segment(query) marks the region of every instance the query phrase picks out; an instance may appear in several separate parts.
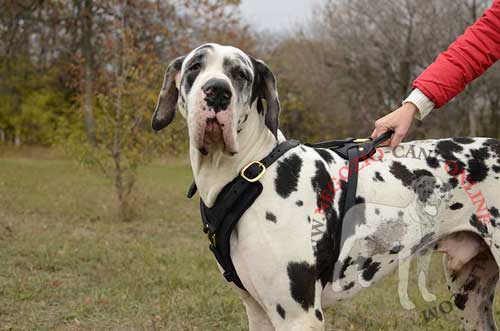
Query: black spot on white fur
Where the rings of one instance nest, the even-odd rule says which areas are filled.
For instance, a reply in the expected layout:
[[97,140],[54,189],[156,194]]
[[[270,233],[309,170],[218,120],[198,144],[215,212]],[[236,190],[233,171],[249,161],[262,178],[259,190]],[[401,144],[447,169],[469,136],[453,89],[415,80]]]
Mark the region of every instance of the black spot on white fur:
[[449,179],[449,182],[448,182],[452,189],[458,188],[457,187],[459,184],[458,179],[454,177],[453,177]]
[[390,168],[390,172],[398,179],[402,182],[404,186],[409,187],[410,187],[414,179],[413,173],[404,165],[400,162],[398,161],[394,161],[396,162],[393,162]]
[[346,277],[345,273],[347,270],[349,266],[354,265],[355,262],[354,261],[351,256],[348,256],[343,262],[339,277],[339,279],[342,279]]
[[355,282],[353,282],[355,281],[351,282],[343,287],[344,292],[345,291],[348,291],[349,290],[355,286]]
[[430,156],[426,158],[427,164],[432,168],[438,168],[439,166],[439,161],[436,157],[432,157]]
[[283,307],[279,304],[277,304],[276,309],[277,313],[279,314],[282,319],[285,319],[286,315],[286,313]]
[[459,293],[455,295],[454,303],[458,309],[463,311],[468,300],[468,293],[464,293],[464,294]]
[[311,265],[306,262],[297,263],[295,262],[290,262],[287,267],[287,271],[290,282],[290,290],[292,298],[306,311],[307,311],[314,306],[316,276],[316,269],[314,265]]
[[489,171],[489,167],[484,163],[490,156],[487,148],[483,146],[483,148],[471,150],[471,159],[468,160],[468,169],[467,167],[468,172],[467,181],[471,183],[481,182],[486,179]]
[[279,162],[277,168],[277,176],[275,179],[275,187],[277,194],[283,198],[288,198],[290,194],[296,191],[301,170],[303,161],[297,154],[292,154],[292,155]]
[[463,151],[463,147],[451,140],[442,140],[438,142],[436,146],[436,150],[437,154],[441,155],[445,160],[456,160],[456,158],[455,153],[459,153]]
[[266,220],[267,220],[273,223],[277,223],[277,219],[275,215],[274,214],[270,212],[266,212]]
[[487,139],[483,145],[489,148],[490,148],[490,150],[500,162],[500,141],[495,139]]
[[[362,196],[357,196],[355,200],[355,205],[362,205],[355,208],[351,208],[349,216],[349,222],[346,222],[342,230],[345,237],[350,237],[354,232],[354,227],[366,223],[366,209],[365,200]],[[346,201],[347,197],[347,182],[341,179],[340,184],[341,195],[339,199],[339,206],[345,206]],[[344,219],[346,210],[340,209],[340,218]]]
[[315,310],[315,315],[317,319],[321,322],[323,321],[323,316],[320,310],[318,309]]
[[303,201],[302,200],[298,200],[297,199],[296,204],[298,207],[302,207],[303,205]]
[[369,258],[364,261],[362,268],[363,271],[362,276],[365,281],[371,281],[380,268],[381,263],[377,262],[373,262],[372,258]]
[[334,159],[332,154],[333,153],[328,150],[324,149],[321,149],[317,148],[319,149],[314,149],[324,161],[328,164],[330,164],[334,162]]
[[461,203],[457,203],[459,202],[452,204],[450,207],[451,210],[458,210],[462,208],[463,208],[463,204]]
[[333,183],[322,161],[318,160],[315,162],[316,167],[316,171],[314,175],[311,179],[311,184],[316,194],[316,200],[318,209],[322,211],[324,215],[326,223],[326,231],[321,238],[316,243],[316,250],[314,253],[316,262],[317,276],[320,281],[322,286],[325,287],[327,283],[332,281],[333,277],[333,272],[335,264],[335,255],[334,248],[335,244],[333,239],[335,231],[335,224],[339,224],[338,213],[334,208],[332,202],[335,196],[335,191],[333,188]]
[[498,209],[495,207],[491,207],[489,210],[490,214],[494,217],[500,217],[500,213]]
[[316,160],[315,163],[316,170],[314,175],[311,179],[311,184],[313,189],[316,194],[316,199],[318,210],[321,210],[325,215],[328,221],[332,217],[333,209],[332,207],[335,195],[335,191],[333,187],[334,184],[323,162],[319,160]]
[[383,182],[385,181],[383,177],[381,176],[380,172],[376,171],[373,180],[377,182]]
[[[325,287],[327,283],[332,282],[334,272],[334,258],[335,260],[334,251],[334,241],[333,241],[334,223],[331,221],[327,221],[326,226],[327,228],[321,239],[317,241],[316,245],[315,258],[317,269],[317,277],[321,282],[322,286]],[[332,219],[336,219],[337,215],[335,211],[332,211]]]
[[469,223],[477,229],[480,233],[480,234],[484,236],[488,234],[488,230],[486,225],[483,221],[478,219],[477,216],[478,215],[473,214],[470,219]]
[[469,144],[474,143],[474,139],[467,137],[456,137],[452,140],[460,144]]

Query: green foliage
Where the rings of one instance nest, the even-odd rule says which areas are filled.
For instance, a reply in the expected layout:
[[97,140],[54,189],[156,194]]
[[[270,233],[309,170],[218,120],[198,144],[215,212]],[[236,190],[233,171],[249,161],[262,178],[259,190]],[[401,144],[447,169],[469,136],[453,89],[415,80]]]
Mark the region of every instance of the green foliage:
[[71,96],[68,89],[58,83],[57,71],[49,70],[40,73],[34,65],[24,58],[0,59],[0,77],[5,77],[0,82],[0,128],[5,130],[7,134],[7,139],[13,140],[16,135],[25,144],[49,145],[53,142],[54,134],[59,128],[62,118],[70,120],[72,116]]

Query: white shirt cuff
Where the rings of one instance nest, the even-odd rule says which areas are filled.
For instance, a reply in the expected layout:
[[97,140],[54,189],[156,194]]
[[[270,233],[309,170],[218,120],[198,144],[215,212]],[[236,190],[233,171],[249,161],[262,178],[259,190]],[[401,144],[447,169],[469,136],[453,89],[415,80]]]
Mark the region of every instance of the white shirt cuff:
[[414,89],[411,93],[403,102],[403,104],[410,102],[414,104],[418,108],[419,112],[415,116],[417,119],[422,120],[434,109],[435,105],[425,94],[418,89]]

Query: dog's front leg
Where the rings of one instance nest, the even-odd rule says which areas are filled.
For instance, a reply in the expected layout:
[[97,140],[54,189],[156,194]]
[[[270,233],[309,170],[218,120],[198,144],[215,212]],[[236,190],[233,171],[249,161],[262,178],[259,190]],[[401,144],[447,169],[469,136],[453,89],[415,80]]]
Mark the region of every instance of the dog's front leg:
[[246,309],[249,326],[249,331],[273,331],[274,328],[266,312],[262,308],[258,302],[250,296],[247,292],[241,291],[241,296],[243,300]]
[[412,310],[416,308],[415,304],[409,299],[408,291],[409,273],[411,260],[408,255],[400,252],[398,259],[399,259],[399,276],[398,291],[400,303],[404,309],[408,310]]
[[427,288],[427,276],[429,269],[431,261],[432,256],[432,252],[430,250],[426,250],[421,252],[417,253],[417,255],[418,284],[419,289],[423,298],[427,302],[432,302],[436,300],[436,296],[430,292]]

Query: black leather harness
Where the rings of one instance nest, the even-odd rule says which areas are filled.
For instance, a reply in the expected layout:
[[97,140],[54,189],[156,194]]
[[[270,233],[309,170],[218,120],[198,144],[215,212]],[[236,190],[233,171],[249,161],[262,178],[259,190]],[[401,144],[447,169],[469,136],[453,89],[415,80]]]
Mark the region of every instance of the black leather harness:
[[383,142],[391,138],[393,131],[388,131],[375,139],[367,138],[356,139],[352,138],[341,140],[335,140],[306,145],[313,148],[323,148],[330,149],[349,162],[346,195],[342,216],[339,223],[334,226],[335,231],[332,233],[334,245],[333,262],[333,266],[337,262],[340,255],[343,223],[344,218],[347,213],[356,203],[359,166],[359,162],[367,159],[373,156],[376,152],[376,148]]
[[[298,141],[290,140],[277,145],[267,157],[260,161],[254,161],[247,165],[234,180],[225,186],[219,194],[213,206],[209,209],[200,198],[200,208],[203,225],[203,230],[207,235],[210,243],[209,248],[224,271],[224,276],[228,282],[232,282],[241,289],[245,289],[234,267],[230,254],[230,237],[234,228],[243,214],[253,203],[261,193],[263,188],[259,180],[264,174],[267,168],[289,150],[299,145]],[[356,202],[356,197],[359,163],[371,157],[376,151],[376,147],[382,142],[390,138],[393,132],[388,132],[374,140],[368,139],[357,139],[351,138],[343,140],[336,140],[306,145],[313,148],[326,148],[333,151],[343,158],[349,161],[348,181],[345,204],[343,208],[343,216]],[[342,229],[342,219],[333,234],[335,243],[333,264],[337,261],[341,249],[340,244]],[[188,198],[192,198],[195,194],[197,189],[194,182],[188,193]]]

